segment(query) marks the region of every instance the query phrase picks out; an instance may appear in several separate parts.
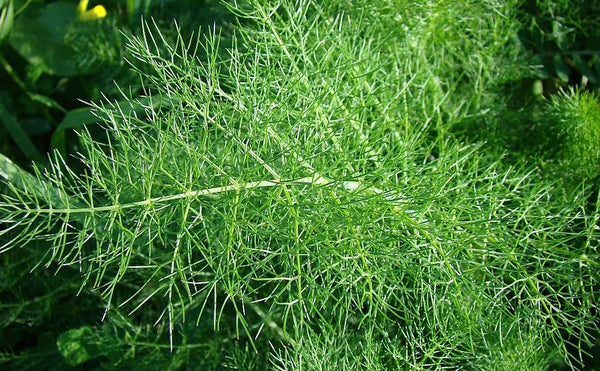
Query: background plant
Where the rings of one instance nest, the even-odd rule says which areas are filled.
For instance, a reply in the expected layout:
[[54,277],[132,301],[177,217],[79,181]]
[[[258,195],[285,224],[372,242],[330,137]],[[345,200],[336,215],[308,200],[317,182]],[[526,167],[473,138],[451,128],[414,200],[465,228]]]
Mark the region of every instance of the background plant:
[[521,38],[527,48],[533,51],[537,62],[542,67],[537,74],[539,79],[534,87],[538,94],[555,92],[559,87],[564,87],[569,83],[584,87],[589,84],[596,89],[600,80],[600,35],[597,30],[600,23],[600,5],[593,1],[561,1],[533,0],[523,2],[523,8],[527,14],[523,20],[526,25],[521,32]]
[[[28,174],[4,158],[1,167],[6,189],[1,206],[3,257],[24,256],[69,277],[63,293],[83,284],[80,292],[90,301],[85,316],[105,316],[102,325],[83,319],[58,335],[56,349],[71,366],[204,368],[345,369],[413,369],[417,368],[520,369],[550,368],[557,359],[578,366],[596,325],[597,265],[597,184],[584,177],[567,194],[537,166],[537,155],[504,162],[502,140],[483,143],[477,133],[500,121],[511,99],[508,85],[529,75],[519,40],[518,2],[471,1],[467,6],[430,2],[283,2],[278,5],[251,1],[228,6],[239,22],[234,35],[224,44],[216,29],[196,40],[176,33],[173,39],[151,27],[128,41],[128,62],[142,82],[142,98],[123,90],[124,102],[94,105],[108,136],[97,136],[91,128],[80,135],[80,167],[68,166],[59,155]],[[594,95],[566,95],[552,103],[555,115],[579,130],[595,125]],[[32,356],[5,354],[13,366],[32,365]],[[559,156],[573,158],[579,139],[570,140]]]
[[[214,10],[215,6],[205,6],[201,14],[198,9],[204,7],[201,1],[159,1],[131,2],[109,1],[103,2],[109,14],[104,18],[81,20],[76,11],[79,1],[16,0],[2,3],[2,42],[0,50],[0,62],[2,66],[0,104],[9,115],[5,115],[0,130],[8,134],[1,143],[5,154],[14,150],[10,147],[15,144],[20,151],[15,152],[16,159],[26,164],[31,160],[40,161],[48,150],[57,150],[64,154],[77,151],[76,137],[72,136],[61,140],[56,138],[70,133],[67,129],[81,128],[82,123],[69,120],[71,111],[81,112],[84,105],[81,100],[98,100],[102,97],[119,100],[120,94],[117,83],[134,93],[140,89],[135,77],[123,62],[124,52],[123,37],[137,32],[140,17],[152,10],[158,25],[166,35],[173,26],[173,19],[178,20],[180,25],[192,29],[205,22],[221,24]],[[98,2],[91,2],[89,7],[100,6]],[[84,124],[91,124],[95,122],[90,120]]]

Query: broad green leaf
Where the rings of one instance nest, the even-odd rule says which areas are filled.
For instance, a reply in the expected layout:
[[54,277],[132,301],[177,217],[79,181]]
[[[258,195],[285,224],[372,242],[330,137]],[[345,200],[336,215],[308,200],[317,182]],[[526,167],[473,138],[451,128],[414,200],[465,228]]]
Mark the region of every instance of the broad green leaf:
[[80,108],[69,111],[66,115],[52,135],[50,143],[52,148],[57,150],[64,155],[66,154],[66,129],[72,129],[81,128],[87,125],[96,123],[100,120],[93,114],[89,108]]
[[75,14],[76,4],[62,1],[48,4],[41,12],[24,13],[16,19],[9,40],[12,47],[31,64],[42,66],[46,73],[59,76],[72,76],[82,73],[77,66],[74,50],[64,43],[64,38],[68,25],[76,19]]

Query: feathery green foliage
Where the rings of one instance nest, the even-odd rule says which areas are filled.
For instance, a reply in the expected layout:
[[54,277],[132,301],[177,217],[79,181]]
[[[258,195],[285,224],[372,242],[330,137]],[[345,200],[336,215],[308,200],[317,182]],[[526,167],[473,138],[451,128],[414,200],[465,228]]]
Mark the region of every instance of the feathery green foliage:
[[[470,1],[466,4],[432,1],[281,1],[277,3],[255,0],[228,5],[241,24],[227,47],[221,46],[218,32],[191,41],[179,36],[174,44],[150,28],[128,42],[131,67],[140,74],[146,97],[142,100],[122,94],[135,105],[147,103],[146,114],[126,113],[107,102],[95,106],[109,135],[103,140],[81,132],[83,172],[77,174],[57,154],[46,169],[36,168],[31,176],[5,160],[1,170],[7,189],[0,203],[2,253],[33,244],[44,247],[39,266],[64,270],[74,266],[80,270],[82,287],[104,299],[106,323],[96,332],[84,326],[62,334],[58,349],[75,364],[91,359],[91,351],[128,362],[118,346],[141,348],[154,363],[154,349],[171,348],[175,354],[170,367],[178,368],[177,359],[196,367],[315,369],[529,369],[545,369],[556,357],[576,366],[583,346],[590,343],[595,323],[598,280],[598,200],[586,203],[591,188],[583,186],[568,199],[527,164],[509,166],[483,143],[465,143],[451,133],[455,124],[483,121],[486,115],[496,115],[501,84],[528,70],[519,60],[521,50],[516,38],[516,2]],[[208,356],[198,360],[197,347]],[[131,333],[150,340],[135,341]],[[158,324],[152,339],[151,323]]]
[[545,108],[547,132],[551,135],[546,146],[546,152],[552,155],[559,165],[559,171],[568,176],[593,178],[600,175],[600,102],[597,94],[588,92],[570,91],[571,92],[562,91],[550,99]]

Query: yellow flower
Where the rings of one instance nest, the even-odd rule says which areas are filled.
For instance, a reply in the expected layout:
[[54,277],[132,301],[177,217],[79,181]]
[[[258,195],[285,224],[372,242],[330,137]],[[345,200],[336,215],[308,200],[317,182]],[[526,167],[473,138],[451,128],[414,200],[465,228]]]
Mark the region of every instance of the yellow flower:
[[80,20],[84,21],[88,21],[103,18],[107,15],[106,9],[101,5],[97,5],[91,9],[87,10],[89,0],[80,0],[79,4],[77,8],[77,15]]

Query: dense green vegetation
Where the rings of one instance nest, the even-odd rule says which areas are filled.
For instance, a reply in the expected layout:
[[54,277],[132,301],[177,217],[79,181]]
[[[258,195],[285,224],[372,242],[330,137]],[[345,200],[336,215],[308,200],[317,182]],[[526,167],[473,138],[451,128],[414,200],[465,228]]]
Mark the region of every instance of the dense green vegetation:
[[4,134],[0,146],[0,364],[3,369],[168,369],[381,370],[446,369],[495,370],[594,369],[598,333],[600,180],[600,4],[592,1],[540,0],[475,0],[231,1],[138,0],[94,2],[27,0],[0,0],[0,120]]

